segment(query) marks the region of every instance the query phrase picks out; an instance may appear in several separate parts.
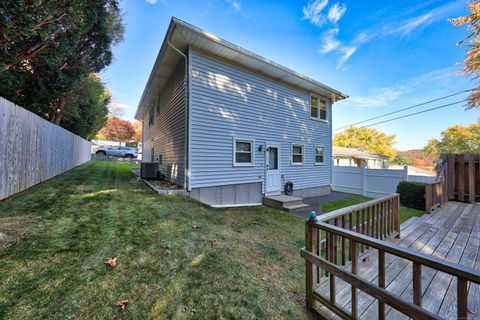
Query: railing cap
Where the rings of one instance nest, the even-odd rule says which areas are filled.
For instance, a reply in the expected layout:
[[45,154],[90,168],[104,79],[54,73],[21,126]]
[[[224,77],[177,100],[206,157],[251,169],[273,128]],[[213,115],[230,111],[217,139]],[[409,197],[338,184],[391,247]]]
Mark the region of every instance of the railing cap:
[[[342,208],[328,213],[322,214],[318,216],[317,215],[319,223],[320,222],[332,219],[343,215],[350,212],[363,209],[385,201],[399,197],[399,193],[394,193],[387,196],[380,198],[371,200],[347,207]],[[307,223],[314,223],[316,222],[309,221],[307,218]]]

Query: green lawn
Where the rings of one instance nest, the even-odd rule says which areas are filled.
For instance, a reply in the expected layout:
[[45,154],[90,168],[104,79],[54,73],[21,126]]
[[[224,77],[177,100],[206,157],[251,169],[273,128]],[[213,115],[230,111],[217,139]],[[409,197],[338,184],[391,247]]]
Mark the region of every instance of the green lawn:
[[[157,195],[134,177],[128,164],[116,162],[93,161],[0,203],[0,231],[11,236],[8,246],[0,246],[0,319],[65,318],[93,319],[108,318],[143,319],[147,318],[206,319],[241,318],[245,319],[304,318],[304,262],[299,256],[299,249],[304,245],[304,226],[302,218],[265,207],[229,209],[212,209],[187,198]],[[328,208],[353,204],[365,200],[354,196],[342,202],[327,204]],[[103,263],[108,256],[118,257],[118,266],[112,270]],[[121,310],[115,305],[121,298],[129,301],[126,310]]]
[[[372,198],[367,197],[359,195],[352,195],[351,197],[341,200],[334,201],[327,203],[322,206],[322,212],[328,212],[336,210],[345,207],[361,203],[367,201],[372,200]],[[417,210],[404,207],[400,207],[400,221],[403,222],[408,219],[414,216],[422,216],[425,212]]]

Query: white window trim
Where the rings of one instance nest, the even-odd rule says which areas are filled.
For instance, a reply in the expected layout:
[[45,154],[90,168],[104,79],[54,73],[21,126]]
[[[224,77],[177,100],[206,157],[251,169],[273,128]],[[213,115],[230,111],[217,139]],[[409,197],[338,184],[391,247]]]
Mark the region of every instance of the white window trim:
[[[329,113],[329,100],[323,97],[313,93],[310,93],[310,98],[308,103],[309,107],[309,109],[310,119],[326,123],[328,123]],[[314,117],[312,117],[311,112],[311,98],[313,97],[317,98],[317,102],[318,101],[322,100],[326,102],[326,118],[328,119],[321,119],[320,116],[320,111],[321,109],[319,105],[318,106],[318,118]]]
[[[254,139],[241,138],[237,137],[233,137],[232,144],[233,144],[232,149],[232,163],[233,167],[253,167],[255,163],[255,143]],[[249,163],[237,163],[236,160],[236,143],[237,141],[246,142],[250,142],[251,144],[251,162]]]
[[[325,165],[325,146],[323,145],[315,145],[314,148],[313,152],[314,154],[314,159],[315,165]],[[317,162],[316,159],[316,148],[319,147],[323,148],[323,162]]]
[[[290,151],[290,155],[291,165],[294,166],[302,166],[304,165],[305,155],[305,146],[304,144],[292,143],[291,146]],[[293,148],[294,146],[298,146],[302,147],[302,162],[293,162]]]
[[[148,126],[150,127],[154,125],[155,121],[156,113],[155,114],[156,110],[155,112],[155,106],[153,106],[149,111],[148,117],[149,115],[149,121]],[[153,112],[153,117],[151,117],[151,113]],[[151,122],[150,120],[151,118]]]

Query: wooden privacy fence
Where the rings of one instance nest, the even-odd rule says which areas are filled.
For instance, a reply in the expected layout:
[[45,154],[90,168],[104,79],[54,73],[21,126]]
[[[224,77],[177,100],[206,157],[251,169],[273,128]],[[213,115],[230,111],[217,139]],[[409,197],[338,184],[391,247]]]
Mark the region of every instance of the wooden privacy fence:
[[447,191],[449,200],[461,201],[464,202],[476,202],[480,201],[480,154],[475,154],[472,153],[468,154],[442,154],[440,157],[443,163],[446,163],[447,169],[445,173],[446,177]]
[[[459,319],[467,319],[467,307],[469,282],[480,284],[480,272],[472,268],[459,265],[392,244],[381,239],[390,235],[399,235],[399,198],[396,194],[390,196],[332,212],[319,217],[319,221],[306,221],[306,247],[301,250],[301,255],[306,261],[306,288],[307,308],[314,312],[318,311],[314,306],[318,302],[343,319],[355,319],[359,316],[358,311],[358,289],[378,300],[378,319],[385,319],[385,308],[387,304],[413,319],[439,319],[438,316],[422,308],[422,268],[427,267],[456,277],[457,283],[457,315]],[[412,262],[412,276],[413,300],[409,301],[390,291],[386,290],[386,267],[385,258],[386,254],[405,259]],[[378,251],[378,282],[374,283],[366,280],[358,275],[359,254],[365,248]],[[351,287],[351,296],[350,311],[336,304],[336,279],[341,279]],[[328,283],[329,293],[328,297],[322,294],[319,288],[324,281]],[[354,221],[355,228],[343,221],[344,216],[348,217],[348,221]],[[349,265],[345,265],[346,257],[345,251],[348,255]],[[367,216],[366,220],[362,219],[362,214]]]
[[480,201],[480,154],[441,154],[438,166],[438,174],[434,183],[427,184],[425,188],[425,206],[427,212],[431,212],[449,200],[465,202],[476,202]]
[[0,97],[0,200],[19,192],[90,160],[91,148],[90,142],[18,106],[5,99]]

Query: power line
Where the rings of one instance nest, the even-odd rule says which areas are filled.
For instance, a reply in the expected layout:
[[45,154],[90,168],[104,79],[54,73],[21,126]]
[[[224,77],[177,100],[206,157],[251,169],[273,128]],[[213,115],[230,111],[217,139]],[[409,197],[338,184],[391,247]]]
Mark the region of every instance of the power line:
[[451,97],[467,92],[465,91],[461,91],[445,96],[431,100],[418,104],[404,108],[384,114],[378,116],[350,124],[350,125],[345,126],[334,129],[334,131],[335,131],[346,128],[350,126],[366,122],[384,117],[390,115],[407,110],[411,109],[428,104],[445,99]]
[[359,128],[365,128],[380,124],[381,124],[392,121],[408,117],[427,112],[443,108],[461,103],[468,101],[466,98],[465,100],[463,100],[447,104],[428,109],[421,111],[405,115],[394,118],[389,119],[371,124],[366,125]]

